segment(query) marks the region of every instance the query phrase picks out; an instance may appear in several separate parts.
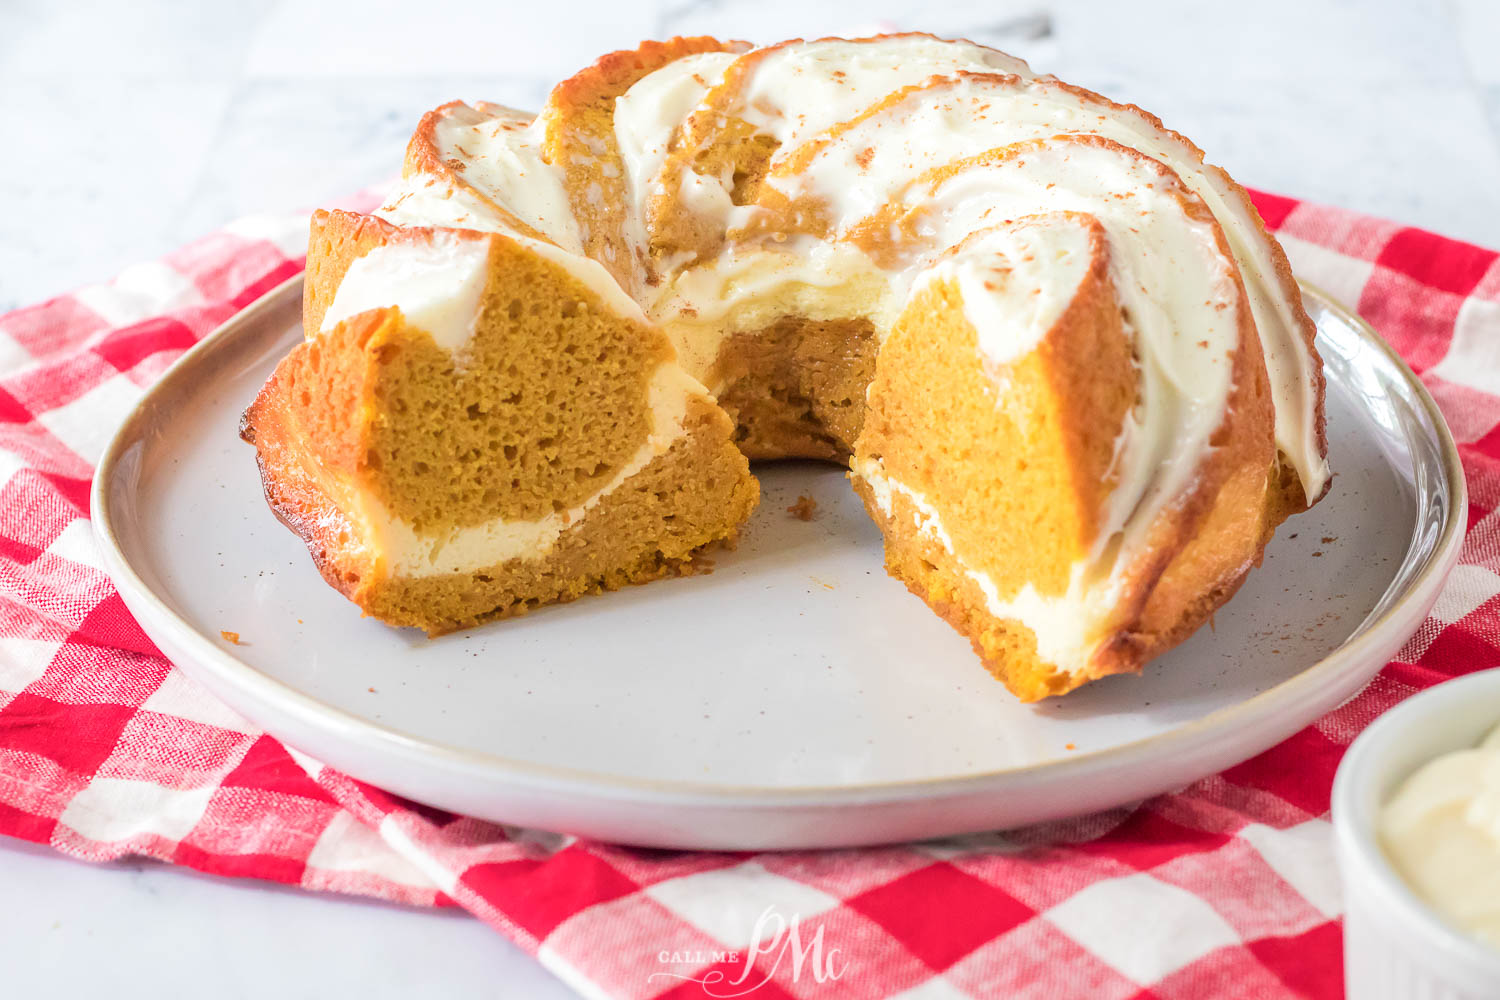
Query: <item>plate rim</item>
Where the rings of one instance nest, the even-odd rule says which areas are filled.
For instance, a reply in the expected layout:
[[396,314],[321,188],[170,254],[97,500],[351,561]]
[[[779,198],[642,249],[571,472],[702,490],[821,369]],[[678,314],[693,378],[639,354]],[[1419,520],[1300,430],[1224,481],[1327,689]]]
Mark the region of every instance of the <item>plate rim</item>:
[[1421,380],[1370,324],[1317,285],[1298,279],[1303,291],[1345,322],[1391,363],[1430,420],[1448,493],[1441,534],[1403,594],[1331,653],[1267,690],[1156,735],[1038,763],[965,774],[835,785],[757,785],[631,776],[515,758],[413,736],[385,723],[363,718],[269,676],[222,647],[183,618],[141,578],[124,553],[110,502],[110,485],[158,401],[187,381],[206,356],[258,331],[255,320],[300,296],[305,274],[297,274],[266,292],[190,348],[142,395],[117,428],[96,465],[90,492],[90,521],[109,576],[134,616],[141,620],[143,607],[191,662],[248,697],[333,739],[378,745],[408,760],[476,775],[505,785],[594,798],[748,808],[896,803],[940,796],[975,794],[990,785],[1011,782],[1047,784],[1135,767],[1141,755],[1189,753],[1228,724],[1238,732],[1275,719],[1277,706],[1303,701],[1344,679],[1352,663],[1387,643],[1420,606],[1419,625],[1458,558],[1466,524],[1467,488],[1456,443],[1442,413]]

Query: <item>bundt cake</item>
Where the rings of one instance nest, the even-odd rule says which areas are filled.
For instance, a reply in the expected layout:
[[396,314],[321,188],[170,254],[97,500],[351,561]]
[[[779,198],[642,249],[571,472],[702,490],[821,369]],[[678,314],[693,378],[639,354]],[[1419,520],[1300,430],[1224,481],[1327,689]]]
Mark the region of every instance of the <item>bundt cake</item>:
[[1032,72],[1022,61],[977,45],[914,34],[763,46],[680,38],[609,55],[555,88],[537,117],[497,105],[449,103],[424,116],[408,148],[402,184],[373,216],[319,211],[311,224],[303,342],[280,364],[243,419],[272,509],[303,538],[328,581],[381,621],[441,632],[688,568],[702,546],[734,537],[758,498],[746,459],[807,457],[847,463],[855,489],[884,533],[888,570],[970,640],[986,666],[1020,698],[1033,701],[1142,664],[1191,633],[1239,587],[1281,520],[1319,500],[1328,486],[1321,363],[1285,257],[1240,186],[1148,113]]

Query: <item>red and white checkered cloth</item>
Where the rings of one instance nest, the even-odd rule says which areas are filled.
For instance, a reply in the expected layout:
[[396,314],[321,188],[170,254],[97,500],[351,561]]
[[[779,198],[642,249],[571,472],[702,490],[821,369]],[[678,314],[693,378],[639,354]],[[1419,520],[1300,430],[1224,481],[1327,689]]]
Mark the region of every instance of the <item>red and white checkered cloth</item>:
[[[599,998],[668,996],[1010,998],[1341,997],[1340,900],[1327,821],[1331,780],[1341,754],[1360,728],[1393,703],[1444,678],[1500,663],[1500,264],[1496,253],[1390,223],[1268,195],[1255,196],[1263,216],[1280,234],[1298,272],[1359,310],[1424,377],[1459,439],[1472,501],[1463,560],[1422,629],[1362,695],[1281,745],[1239,766],[1141,806],[1038,828],[895,848],[762,855],[667,852],[619,848],[479,822],[417,806],[290,753],[174,671],[136,626],[101,570],[87,520],[91,467],[118,419],[178,353],[302,266],[305,218],[247,220],[113,280],[0,318],[0,831],[97,862],[137,853],[213,872],[469,910],[528,950],[581,993]],[[787,947],[794,917],[803,961]]]

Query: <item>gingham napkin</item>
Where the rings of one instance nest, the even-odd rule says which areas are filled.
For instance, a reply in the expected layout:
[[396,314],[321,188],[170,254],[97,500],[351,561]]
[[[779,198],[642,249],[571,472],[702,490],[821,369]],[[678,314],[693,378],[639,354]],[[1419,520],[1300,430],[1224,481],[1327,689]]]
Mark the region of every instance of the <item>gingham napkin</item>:
[[302,266],[305,217],[247,219],[161,260],[132,267],[114,280],[0,318],[0,831],[96,862],[137,853],[212,872],[468,910],[520,944],[586,996],[914,997],[1115,998],[1341,996],[1340,901],[1327,821],[1332,774],[1346,745],[1381,710],[1448,676],[1500,664],[1500,350],[1500,269],[1496,253],[1383,221],[1263,194],[1255,202],[1288,249],[1297,272],[1359,310],[1423,374],[1459,440],[1470,488],[1469,534],[1460,565],[1422,629],[1360,696],[1279,746],[1233,769],[1138,807],[1025,830],[893,848],[786,854],[706,854],[625,849],[480,822],[417,806],[290,753],[178,674],[141,633],[101,570],[87,520],[91,467],[120,416],[183,349]]

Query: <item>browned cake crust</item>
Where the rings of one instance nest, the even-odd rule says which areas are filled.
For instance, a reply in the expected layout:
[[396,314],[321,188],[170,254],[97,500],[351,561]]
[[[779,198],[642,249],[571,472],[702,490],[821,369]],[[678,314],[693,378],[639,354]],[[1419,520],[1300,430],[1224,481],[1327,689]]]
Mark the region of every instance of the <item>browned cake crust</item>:
[[[378,576],[379,552],[364,543],[363,530],[348,514],[358,506],[348,474],[360,468],[363,433],[362,411],[369,405],[370,355],[367,349],[372,338],[394,320],[388,314],[373,312],[353,318],[331,333],[316,353],[334,358],[326,379],[298,379],[323,367],[308,340],[280,363],[241,418],[240,437],[255,446],[264,491],[271,510],[303,540],[325,581],[359,605]],[[306,382],[315,382],[320,393],[315,398]]]

